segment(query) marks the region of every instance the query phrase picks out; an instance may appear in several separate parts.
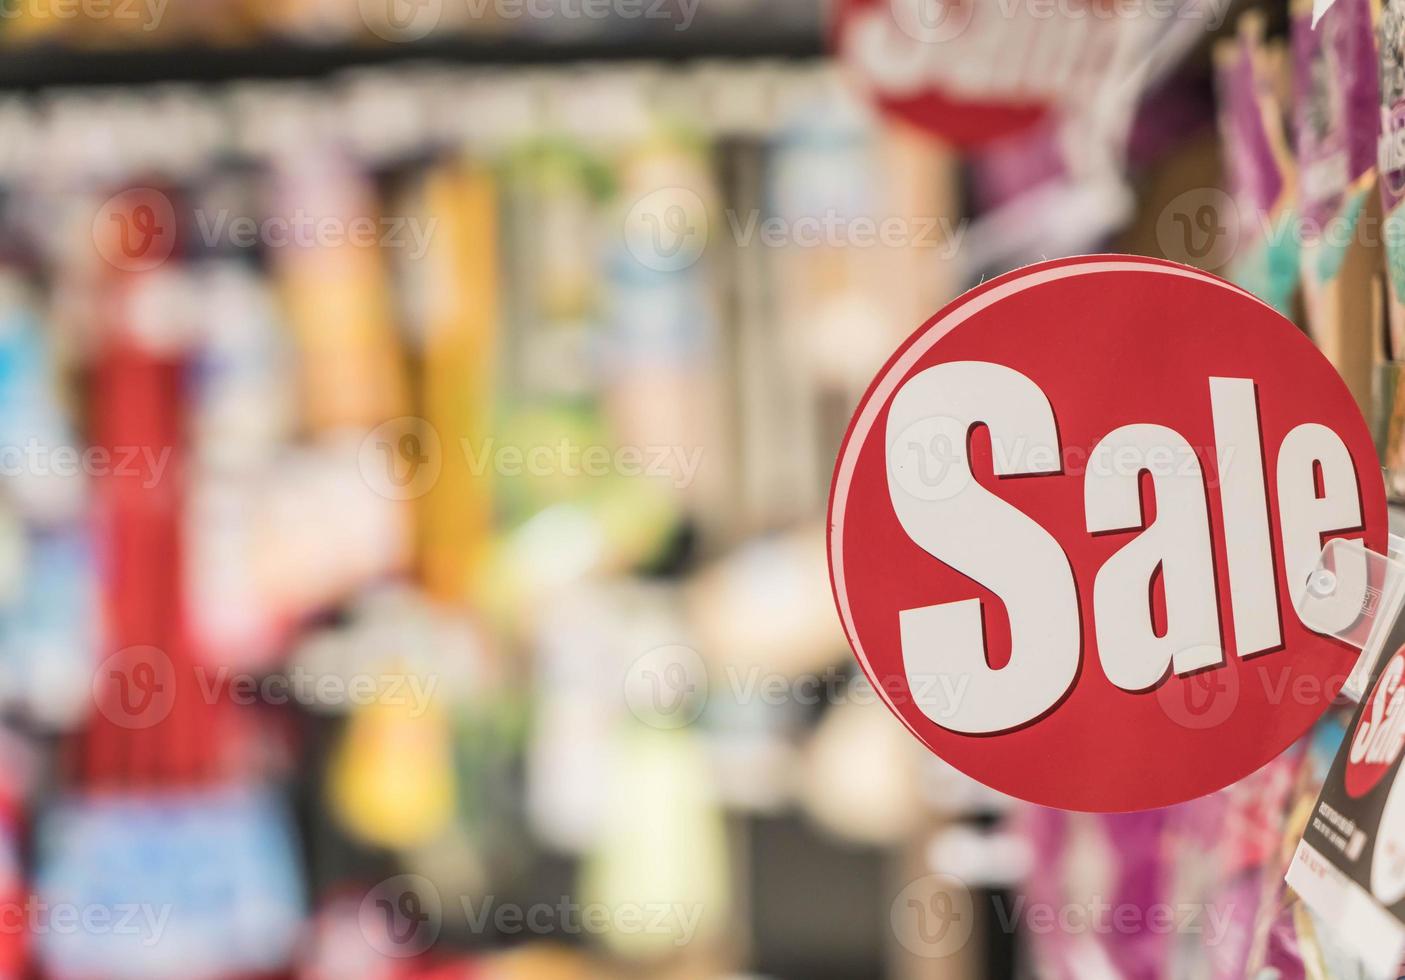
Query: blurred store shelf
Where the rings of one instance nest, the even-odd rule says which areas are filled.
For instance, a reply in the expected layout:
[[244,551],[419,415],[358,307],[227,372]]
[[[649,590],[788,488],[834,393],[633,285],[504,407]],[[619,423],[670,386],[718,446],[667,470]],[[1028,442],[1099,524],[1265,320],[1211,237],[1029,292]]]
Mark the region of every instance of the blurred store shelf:
[[44,48],[5,52],[0,59],[0,90],[31,90],[54,87],[129,85],[181,81],[212,83],[242,79],[303,79],[320,77],[359,66],[426,62],[476,66],[545,65],[587,61],[649,60],[678,61],[717,58],[811,58],[823,55],[823,42],[817,34],[774,35],[762,33],[742,36],[712,37],[679,34],[651,39],[621,40],[612,36],[547,44],[538,39],[461,39],[382,47],[351,45],[326,46],[296,43],[281,43],[250,48],[184,47],[166,50],[81,51]]

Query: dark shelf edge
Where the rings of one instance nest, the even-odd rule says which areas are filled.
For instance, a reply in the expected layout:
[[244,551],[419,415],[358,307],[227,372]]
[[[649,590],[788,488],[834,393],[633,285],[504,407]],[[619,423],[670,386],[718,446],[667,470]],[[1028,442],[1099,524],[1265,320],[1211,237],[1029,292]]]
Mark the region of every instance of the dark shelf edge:
[[569,42],[505,40],[457,41],[376,46],[271,43],[252,48],[189,47],[159,50],[87,51],[46,47],[18,50],[0,49],[0,91],[30,91],[52,88],[180,83],[212,84],[242,80],[291,80],[320,78],[354,68],[422,62],[466,66],[552,65],[579,62],[662,61],[678,62],[705,59],[810,59],[825,55],[824,41],[816,36],[729,35],[724,38],[695,38],[681,35],[675,38],[577,40]]

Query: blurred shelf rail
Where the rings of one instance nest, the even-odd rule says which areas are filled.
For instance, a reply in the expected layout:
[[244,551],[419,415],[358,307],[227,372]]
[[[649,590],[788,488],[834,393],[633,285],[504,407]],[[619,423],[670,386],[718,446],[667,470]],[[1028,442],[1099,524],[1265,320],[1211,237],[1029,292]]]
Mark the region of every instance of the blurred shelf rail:
[[813,59],[825,55],[825,43],[818,30],[760,31],[691,34],[687,31],[636,38],[609,36],[560,40],[533,38],[460,38],[381,46],[354,44],[321,45],[278,41],[250,47],[191,47],[112,50],[85,50],[52,46],[0,48],[0,90],[29,91],[55,87],[135,85],[174,82],[214,83],[250,79],[288,80],[315,79],[357,67],[424,62],[468,66],[554,65],[578,62],[654,61],[674,62],[707,59]]

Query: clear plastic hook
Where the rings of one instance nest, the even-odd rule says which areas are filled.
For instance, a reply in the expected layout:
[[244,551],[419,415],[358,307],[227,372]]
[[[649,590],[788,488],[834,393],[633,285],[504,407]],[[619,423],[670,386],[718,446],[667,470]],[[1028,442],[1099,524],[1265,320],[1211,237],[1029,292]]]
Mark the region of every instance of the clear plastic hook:
[[1325,546],[1317,564],[1304,581],[1294,584],[1294,606],[1303,624],[1316,632],[1335,637],[1363,651],[1343,689],[1343,694],[1360,701],[1373,669],[1405,599],[1405,539],[1390,535],[1388,557],[1370,550],[1359,540],[1333,539]]

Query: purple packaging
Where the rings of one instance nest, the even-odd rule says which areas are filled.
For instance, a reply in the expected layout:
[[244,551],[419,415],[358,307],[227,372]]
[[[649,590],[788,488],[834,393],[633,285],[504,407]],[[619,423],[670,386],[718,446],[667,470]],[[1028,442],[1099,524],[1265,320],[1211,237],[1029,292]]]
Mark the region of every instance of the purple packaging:
[[1371,0],[1340,0],[1312,26],[1312,0],[1292,0],[1291,44],[1299,208],[1297,235],[1301,243],[1301,274],[1307,329],[1317,345],[1342,375],[1365,412],[1369,409],[1378,342],[1370,300],[1375,275],[1381,264],[1376,208],[1370,205],[1374,191],[1379,92]]
[[1026,817],[1023,828],[1036,860],[1023,892],[1025,907],[1032,913],[1035,908],[1058,910],[1058,927],[1029,931],[1033,973],[1045,980],[1081,980],[1095,969],[1129,980],[1157,980],[1165,975],[1173,938],[1188,924],[1182,910],[1168,901],[1171,870],[1162,844],[1171,809],[1096,815],[1035,808]]
[[1240,18],[1237,38],[1219,42],[1215,52],[1219,127],[1223,145],[1229,212],[1225,218],[1235,249],[1229,277],[1282,312],[1291,317],[1299,278],[1298,233],[1296,215],[1296,169],[1288,145],[1283,114],[1273,85],[1275,57],[1265,45],[1263,16],[1252,10]]
[[[1291,30],[1294,112],[1300,205],[1305,234],[1310,237],[1337,219],[1355,223],[1362,202],[1356,198],[1365,192],[1374,176],[1379,90],[1370,0],[1337,0],[1313,28],[1311,0],[1294,0]],[[1340,249],[1340,239],[1332,235],[1323,245]]]

